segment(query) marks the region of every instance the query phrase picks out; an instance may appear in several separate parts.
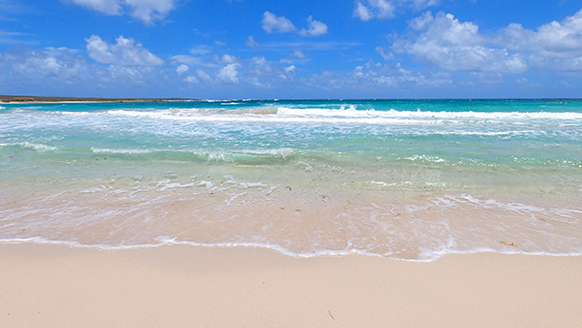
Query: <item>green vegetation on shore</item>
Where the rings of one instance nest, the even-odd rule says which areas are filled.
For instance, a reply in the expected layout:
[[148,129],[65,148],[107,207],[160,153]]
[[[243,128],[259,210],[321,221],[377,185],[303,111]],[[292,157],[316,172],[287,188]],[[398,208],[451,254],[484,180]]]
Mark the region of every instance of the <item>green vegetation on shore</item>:
[[199,101],[199,99],[187,98],[105,98],[83,97],[59,97],[27,96],[4,95],[0,95],[0,101],[6,103],[14,103],[12,102],[21,103],[48,102],[158,102],[181,101]]

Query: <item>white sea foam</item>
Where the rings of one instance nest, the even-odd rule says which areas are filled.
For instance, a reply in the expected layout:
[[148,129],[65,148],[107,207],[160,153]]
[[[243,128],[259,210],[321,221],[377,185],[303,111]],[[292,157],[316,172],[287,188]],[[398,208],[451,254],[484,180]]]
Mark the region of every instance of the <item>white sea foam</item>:
[[[531,121],[541,124],[555,121],[559,123],[566,121],[575,121],[582,120],[582,113],[568,112],[534,112],[530,113],[524,112],[451,112],[401,111],[393,110],[385,111],[349,109],[296,108],[284,107],[277,107],[275,111],[269,111],[266,106],[264,109],[251,110],[245,109],[241,111],[235,110],[231,112],[218,110],[206,111],[197,108],[173,110],[140,111],[118,110],[112,110],[107,113],[111,115],[119,115],[149,118],[159,120],[173,120],[199,122],[256,122],[289,123],[356,124],[391,125],[421,125],[426,126],[455,124],[460,122],[474,124],[481,122],[488,124],[512,123],[516,124]],[[484,134],[494,135],[511,133],[507,131],[488,131]],[[448,133],[468,134],[472,133],[483,134],[480,132],[453,132]],[[518,130],[513,133],[526,133],[533,130]],[[273,115],[256,115],[258,114],[275,114]]]
[[43,144],[37,143],[26,142],[22,142],[20,143],[0,143],[0,147],[13,146],[20,146],[24,148],[32,149],[38,152],[43,152],[54,151],[58,149],[58,147]]
[[104,153],[121,154],[139,154],[152,153],[153,151],[154,150],[146,149],[116,149],[100,148],[96,148],[92,147],[91,150],[94,153],[100,154]]
[[242,149],[234,151],[213,151],[198,149],[161,149],[157,148],[145,149],[123,148],[116,149],[106,148],[100,148],[92,147],[91,151],[96,154],[139,154],[162,153],[174,152],[177,153],[193,154],[202,158],[206,158],[208,161],[225,162],[235,162],[237,159],[247,155],[254,156],[268,156],[285,160],[296,152],[291,148],[256,149]]
[[406,160],[413,161],[417,161],[435,163],[443,163],[447,161],[437,156],[428,156],[423,154],[421,155],[408,156],[403,158],[398,158],[398,160],[404,159]]
[[186,188],[196,185],[193,183],[186,183],[182,184],[182,183],[175,182],[173,183],[168,183],[156,190],[161,191],[165,191],[170,189],[181,188]]
[[160,236],[155,239],[156,243],[149,244],[129,245],[85,244],[73,241],[53,240],[41,237],[17,238],[8,238],[0,239],[0,244],[17,244],[30,243],[42,245],[62,245],[81,248],[87,248],[113,250],[154,248],[173,245],[185,245],[197,247],[220,248],[234,248],[238,247],[253,248],[259,248],[272,250],[287,256],[301,258],[312,258],[324,256],[335,256],[358,255],[374,257],[381,257],[409,262],[432,262],[448,254],[466,254],[489,253],[512,254],[519,254],[535,256],[554,256],[559,257],[582,256],[582,251],[579,252],[575,251],[570,252],[556,253],[541,251],[535,251],[529,252],[516,249],[507,249],[501,250],[488,247],[479,247],[463,250],[457,250],[445,247],[437,249],[423,249],[418,258],[412,259],[402,258],[390,253],[380,254],[358,249],[322,250],[311,252],[294,252],[282,246],[274,244],[254,242],[231,242],[201,243],[197,242],[176,240],[176,238],[165,236]]

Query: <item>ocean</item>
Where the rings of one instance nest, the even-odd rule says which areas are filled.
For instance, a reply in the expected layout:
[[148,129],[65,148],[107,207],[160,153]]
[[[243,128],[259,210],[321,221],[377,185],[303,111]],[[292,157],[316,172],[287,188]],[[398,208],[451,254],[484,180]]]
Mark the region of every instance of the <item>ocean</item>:
[[486,252],[564,255],[582,255],[582,100],[230,100],[216,101],[136,103],[65,103],[1,104],[0,110],[0,242],[64,243],[78,246],[108,248],[153,247],[166,244],[187,244],[207,246],[245,246],[269,248],[291,256],[307,257],[356,253],[412,261],[433,261],[444,254]]

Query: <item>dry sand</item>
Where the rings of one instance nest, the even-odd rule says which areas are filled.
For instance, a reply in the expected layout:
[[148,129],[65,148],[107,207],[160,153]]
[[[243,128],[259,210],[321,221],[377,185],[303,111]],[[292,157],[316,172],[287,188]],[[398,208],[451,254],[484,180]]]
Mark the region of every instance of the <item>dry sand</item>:
[[51,245],[2,244],[0,251],[0,327],[349,327],[580,327],[582,322],[582,257],[561,257],[491,254],[449,255],[430,263],[417,263],[361,256],[323,257],[307,259],[289,257],[268,250],[252,248],[206,248],[178,245],[144,249],[106,250],[75,248]]

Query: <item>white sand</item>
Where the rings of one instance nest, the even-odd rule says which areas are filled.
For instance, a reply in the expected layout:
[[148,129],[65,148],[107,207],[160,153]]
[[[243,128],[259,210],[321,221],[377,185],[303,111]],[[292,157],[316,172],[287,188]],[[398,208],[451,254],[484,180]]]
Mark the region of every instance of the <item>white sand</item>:
[[324,257],[305,259],[288,257],[268,250],[249,248],[204,248],[188,246],[168,246],[147,249],[115,250],[84,249],[61,246],[22,244],[3,244],[0,250],[0,327],[335,327],[580,327],[582,320],[582,257],[566,257],[484,254],[446,256],[432,263],[416,263],[362,256]]

